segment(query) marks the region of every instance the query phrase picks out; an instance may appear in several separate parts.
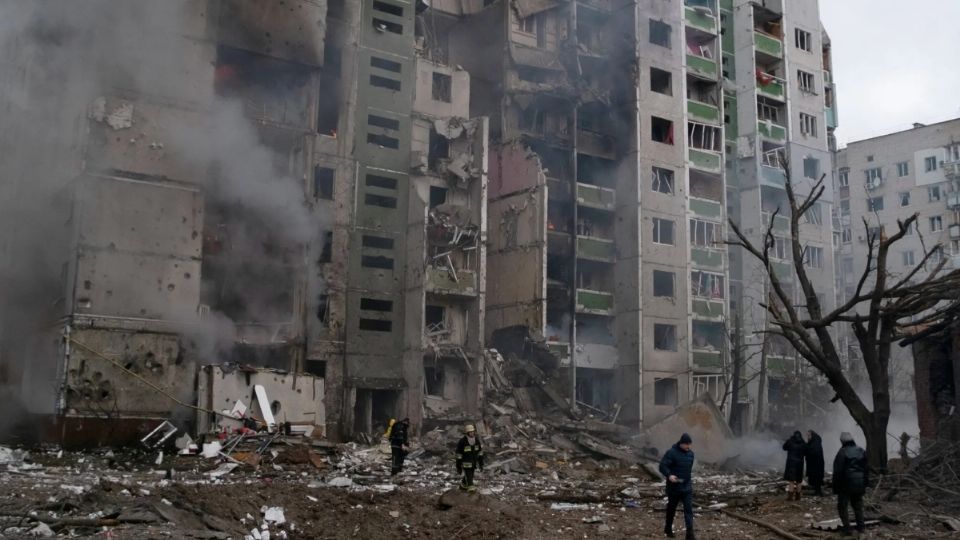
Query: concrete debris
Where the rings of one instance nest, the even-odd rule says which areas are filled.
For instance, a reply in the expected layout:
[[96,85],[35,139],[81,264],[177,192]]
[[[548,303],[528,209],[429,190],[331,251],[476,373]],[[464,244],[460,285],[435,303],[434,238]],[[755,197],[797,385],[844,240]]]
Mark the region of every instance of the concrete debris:
[[209,443],[204,443],[202,449],[202,457],[209,459],[216,458],[219,454],[222,448],[221,444],[217,440]]
[[349,487],[354,484],[352,479],[345,477],[338,477],[334,478],[327,482],[327,485],[331,487]]
[[264,521],[278,525],[285,523],[284,510],[280,507],[263,507],[261,510],[264,516]]
[[18,465],[23,462],[24,452],[6,447],[0,445],[0,465],[8,466],[9,467]]
[[34,537],[51,537],[55,536],[54,531],[46,524],[41,522],[27,532],[27,536]]

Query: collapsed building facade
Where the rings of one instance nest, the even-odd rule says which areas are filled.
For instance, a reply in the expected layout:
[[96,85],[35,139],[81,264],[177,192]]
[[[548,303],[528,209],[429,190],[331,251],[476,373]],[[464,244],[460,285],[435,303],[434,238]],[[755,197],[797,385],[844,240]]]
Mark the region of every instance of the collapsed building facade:
[[[56,302],[55,313],[42,313],[46,329],[28,346],[14,347],[15,338],[5,334],[6,377],[35,393],[30,410],[57,418],[57,429],[101,435],[100,420],[140,430],[142,421],[168,417],[177,407],[170,398],[193,401],[199,365],[235,363],[323,377],[327,434],[332,437],[381,429],[392,416],[422,417],[425,396],[437,397],[441,407],[475,414],[483,327],[486,119],[469,119],[469,76],[415,56],[415,8],[405,2],[307,0],[281,3],[183,0],[160,9],[173,17],[157,17],[150,6],[140,5],[173,55],[178,84],[169,88],[102,85],[94,99],[63,103],[77,107],[62,114],[83,119],[57,169],[67,230],[58,234],[67,241],[57,249],[64,268],[58,291],[45,294]],[[6,67],[15,71],[33,59],[11,56]],[[11,254],[25,248],[11,236],[4,244]],[[23,78],[23,89],[46,81]],[[146,69],[158,68],[143,52]],[[25,353],[39,360],[18,362]],[[24,171],[18,182],[33,181]]]
[[[784,193],[773,155],[787,155],[799,178],[830,169],[829,138],[835,125],[828,47],[814,2],[733,1],[487,0],[408,2],[403,0],[244,2],[233,0],[177,0],[150,22],[158,44],[129,70],[159,71],[175,66],[175,84],[142,84],[143,75],[108,77],[90,93],[52,102],[50,123],[74,128],[58,132],[47,166],[61,219],[49,246],[55,269],[34,322],[45,330],[20,332],[5,323],[0,350],[4,380],[30,394],[30,411],[57,419],[54,430],[97,439],[106,423],[126,425],[131,434],[195,398],[201,366],[237,363],[322,378],[323,427],[331,438],[378,432],[390,418],[409,417],[417,426],[432,418],[475,419],[482,403],[484,353],[494,331],[523,325],[544,339],[559,359],[560,375],[578,402],[630,426],[651,425],[694,397],[709,393],[722,406],[729,400],[731,316],[738,313],[753,341],[765,325],[754,300],[762,295],[756,264],[724,246],[724,222],[731,216],[757,237]],[[747,364],[740,406],[755,414],[774,399],[775,364],[764,356]],[[829,219],[811,219],[805,226],[825,292],[833,286]],[[7,167],[3,196],[13,198],[39,174],[25,163]],[[0,243],[4,256],[30,250],[16,227]],[[5,82],[23,92],[50,81],[34,74]],[[4,68],[17,71],[38,60],[20,52],[4,58]],[[20,151],[37,141],[10,137],[3,144]]]

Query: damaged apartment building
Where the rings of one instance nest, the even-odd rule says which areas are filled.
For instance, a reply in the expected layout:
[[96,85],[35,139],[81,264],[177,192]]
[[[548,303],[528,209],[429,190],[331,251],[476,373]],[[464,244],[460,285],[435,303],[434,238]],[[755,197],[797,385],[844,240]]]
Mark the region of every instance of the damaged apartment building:
[[[787,155],[797,178],[831,170],[829,135],[834,127],[828,45],[814,1],[681,0],[287,0],[283,1],[179,0],[158,4],[136,0],[134,15],[150,18],[150,32],[132,37],[119,26],[94,67],[104,80],[80,99],[58,84],[43,117],[64,128],[47,137],[43,176],[54,178],[51,198],[59,212],[45,246],[53,253],[34,326],[45,331],[0,333],[0,383],[20,384],[32,412],[55,418],[51,429],[81,439],[100,439],[117,424],[132,434],[158,419],[194,417],[171,400],[229,409],[216,392],[278,370],[315,378],[317,385],[293,383],[294,392],[313,391],[313,404],[293,412],[276,396],[274,416],[315,424],[333,439],[381,431],[390,418],[409,417],[415,426],[477,419],[483,399],[485,351],[496,331],[524,326],[556,353],[560,378],[579,404],[629,426],[650,425],[707,392],[722,406],[729,400],[731,315],[740,315],[754,347],[765,324],[755,304],[763,282],[755,264],[723,245],[729,216],[759,239],[764,222],[785,195],[772,155]],[[755,413],[777,397],[773,363],[764,355],[744,370],[748,391],[737,406]],[[833,284],[829,220],[808,218],[811,266],[824,269],[823,291]],[[2,56],[3,67],[22,75],[4,81],[28,91],[50,81],[24,67],[40,47]],[[41,174],[30,163],[7,164],[7,197]],[[2,254],[28,251],[23,228],[13,228],[0,243]],[[36,140],[4,140],[22,151]]]
[[[579,403],[630,425],[651,425],[681,404],[708,392],[720,405],[730,406],[732,315],[742,319],[747,351],[756,350],[742,370],[741,417],[765,421],[770,403],[781,404],[780,390],[802,368],[790,350],[762,338],[767,321],[757,307],[766,281],[757,264],[725,246],[727,217],[738,221],[757,240],[775,208],[787,211],[780,155],[793,166],[795,178],[815,178],[832,170],[832,132],[836,125],[828,39],[821,26],[817,1],[687,0],[683,2],[592,0],[517,0],[460,2],[436,0],[422,16],[427,46],[471,73],[471,115],[490,117],[488,290],[485,333],[520,325],[540,333],[560,358],[563,375]],[[832,301],[831,202],[829,196],[804,221],[803,232],[815,281]]]
[[[49,35],[24,33],[22,52],[3,56],[3,69],[20,75],[4,84],[22,92],[50,83],[31,63],[52,51],[68,58],[58,41],[78,36],[103,49],[104,57],[68,59],[85,69],[74,75],[78,81],[104,76],[86,95],[71,95],[68,83],[47,99],[42,118],[66,127],[42,140],[4,140],[12,148],[47,142],[51,164],[31,171],[28,164],[7,164],[4,173],[14,180],[3,194],[13,196],[35,182],[40,170],[54,178],[49,201],[63,219],[52,220],[52,278],[34,304],[45,307],[34,314],[42,330],[28,335],[5,332],[0,344],[3,384],[19,384],[29,412],[51,420],[43,423],[46,436],[81,444],[142,437],[144,427],[169,418],[188,423],[209,424],[203,412],[199,418],[177,402],[220,410],[242,397],[251,405],[250,386],[259,376],[275,382],[284,380],[283,372],[300,373],[269,405],[276,419],[312,424],[332,439],[382,431],[391,417],[409,417],[419,426],[425,414],[460,418],[478,413],[485,293],[487,119],[470,117],[470,75],[419,49],[416,11],[421,8],[403,0],[178,0],[164,3],[132,2],[98,18],[118,23],[107,30],[71,14],[43,28]],[[12,230],[0,243],[5,253],[27,252]],[[244,388],[247,396],[220,396],[217,389]],[[7,260],[4,276],[27,275]],[[123,24],[151,29],[131,36]]]

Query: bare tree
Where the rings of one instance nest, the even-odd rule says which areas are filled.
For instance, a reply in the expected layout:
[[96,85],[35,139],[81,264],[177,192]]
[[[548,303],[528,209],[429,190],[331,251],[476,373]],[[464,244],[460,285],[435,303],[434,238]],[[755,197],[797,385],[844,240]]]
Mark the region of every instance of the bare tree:
[[[904,237],[917,221],[918,213],[897,222],[897,230],[887,237],[879,228],[872,234],[866,218],[862,221],[867,233],[868,262],[859,277],[854,294],[843,304],[830,311],[825,310],[805,266],[805,248],[800,237],[800,219],[823,197],[825,175],[821,176],[806,196],[796,194],[788,165],[782,162],[789,208],[790,236],[795,281],[805,301],[805,309],[799,309],[772,264],[771,251],[775,244],[774,224],[780,208],[771,216],[760,247],[750,240],[732,219],[730,225],[735,237],[728,244],[741,247],[763,265],[770,285],[766,301],[760,304],[768,314],[768,333],[782,336],[817,370],[823,375],[840,400],[864,432],[871,466],[885,472],[887,460],[886,433],[890,415],[890,365],[891,349],[900,339],[926,329],[941,328],[960,313],[960,271],[942,272],[945,261],[942,256],[929,275],[918,275],[942,249],[939,244],[925,250],[921,262],[903,276],[892,275],[888,268],[888,258],[892,246]],[[844,370],[831,328],[835,324],[849,324],[860,346],[862,360],[871,385],[872,410],[858,395]]]

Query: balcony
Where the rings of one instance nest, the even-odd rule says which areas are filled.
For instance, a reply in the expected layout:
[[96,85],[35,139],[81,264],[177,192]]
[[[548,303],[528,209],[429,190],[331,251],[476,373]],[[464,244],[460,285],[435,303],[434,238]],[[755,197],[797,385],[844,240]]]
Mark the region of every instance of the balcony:
[[[790,220],[785,216],[781,214],[777,214],[773,229],[773,230],[779,232],[785,232],[789,230],[790,224]],[[772,215],[772,212],[762,212],[762,220],[764,227],[768,226]]]
[[616,253],[614,241],[595,237],[583,236],[577,236],[577,257],[583,259],[611,263],[615,261]]
[[945,161],[943,164],[943,169],[945,176],[949,179],[955,179],[960,178],[960,161]]
[[828,129],[836,129],[838,126],[836,111],[833,107],[825,107],[825,124]]
[[722,206],[720,202],[701,199],[691,198],[689,202],[689,207],[691,212],[696,215],[702,217],[718,220],[722,218]]
[[691,119],[705,123],[716,125],[720,125],[720,110],[715,106],[711,105],[694,100],[688,98],[687,105],[687,109]]
[[718,321],[724,319],[725,303],[722,299],[709,299],[695,296],[692,300],[692,305],[693,313],[700,319]]
[[586,129],[580,128],[577,132],[577,148],[578,152],[590,155],[611,159],[616,157],[614,138],[610,135]]
[[[601,369],[611,370],[616,368],[619,352],[615,346],[602,344],[588,343],[582,343],[578,340],[576,355],[576,365],[578,368]],[[569,358],[565,364],[569,365]]]
[[948,193],[946,199],[948,209],[955,209],[960,208],[960,192],[953,193]]
[[779,375],[784,375],[792,373],[795,371],[795,360],[791,357],[779,354],[771,353],[767,358],[768,370],[773,373]]
[[714,249],[700,248],[696,247],[691,249],[691,258],[695,267],[715,270],[723,268],[723,251]]
[[693,167],[704,171],[718,173],[722,172],[722,161],[719,153],[691,148],[689,150],[689,161]]
[[695,75],[714,81],[718,79],[718,65],[716,60],[692,54],[687,54],[687,67],[689,72]]
[[954,224],[949,226],[949,237],[953,240],[960,239],[960,224]]
[[717,20],[709,8],[703,7],[698,8],[688,6],[685,10],[686,13],[685,18],[686,24],[691,27],[716,35],[717,33]]
[[577,289],[577,313],[613,316],[614,295],[611,293],[600,291],[585,289]]
[[428,266],[425,275],[425,285],[426,291],[430,293],[472,297],[477,296],[477,280],[475,272],[467,270],[451,270],[447,268]]
[[774,142],[785,142],[787,137],[786,128],[770,121],[760,120],[758,123],[758,133],[762,136]]
[[562,180],[555,178],[547,177],[548,195],[548,199],[552,201],[561,201],[565,202],[569,201],[571,191],[570,182],[566,180]]
[[758,31],[754,31],[754,41],[757,52],[764,54],[773,58],[779,59],[783,59],[783,45],[781,40],[775,37]]
[[784,81],[781,79],[767,73],[758,72],[757,77],[757,85],[758,93],[764,96],[781,102],[785,101]]
[[577,201],[580,206],[608,211],[613,211],[615,207],[615,194],[614,190],[589,184],[577,183]]
[[721,351],[704,349],[700,350],[692,350],[692,353],[694,366],[698,369],[716,370],[723,367],[722,356]]

